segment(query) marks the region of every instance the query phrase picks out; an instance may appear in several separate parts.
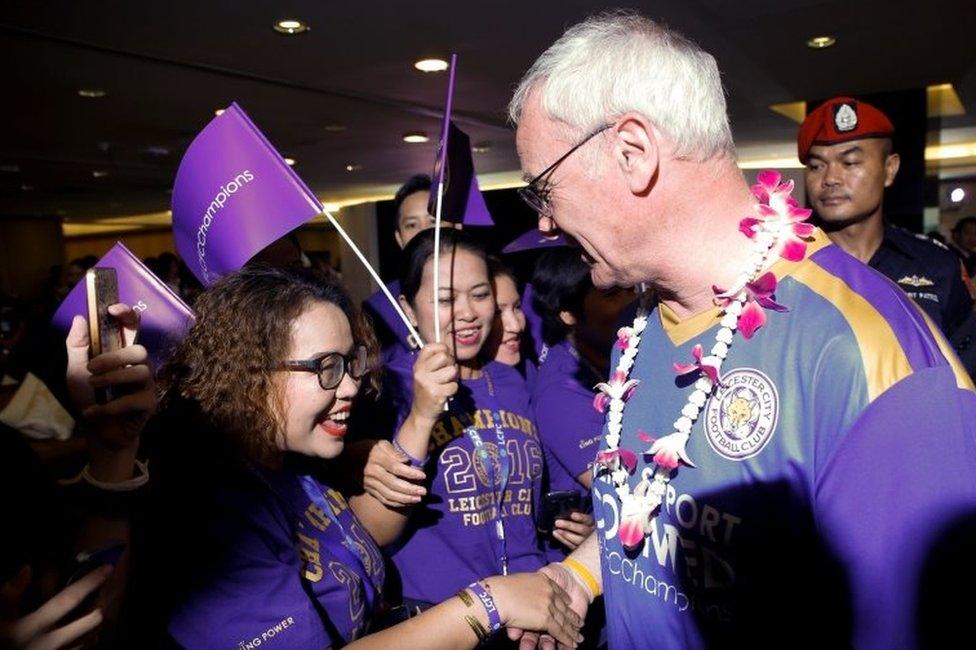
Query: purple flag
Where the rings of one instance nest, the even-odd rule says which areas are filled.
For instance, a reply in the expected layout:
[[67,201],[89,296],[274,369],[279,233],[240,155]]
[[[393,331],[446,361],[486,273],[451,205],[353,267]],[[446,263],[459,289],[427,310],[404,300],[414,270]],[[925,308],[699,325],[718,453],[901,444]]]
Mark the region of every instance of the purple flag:
[[436,215],[437,190],[442,191],[441,220],[472,226],[493,226],[494,224],[478,185],[473,163],[469,136],[456,125],[451,118],[453,105],[456,63],[456,54],[452,54],[445,114],[432,177],[433,181],[428,206],[429,214]]
[[[137,341],[147,349],[154,369],[164,362],[173,346],[181,339],[194,321],[194,313],[169,287],[156,276],[134,255],[121,242],[117,242],[95,266],[114,268],[117,272],[120,301],[131,306],[140,316],[140,325]],[[66,334],[75,315],[87,316],[87,296],[85,282],[83,277],[72,289],[57,310],[52,320],[52,325]]]
[[187,265],[204,285],[209,285],[222,276],[239,270],[250,258],[268,245],[320,213],[323,206],[237,104],[233,103],[220,115],[214,118],[192,142],[183,157],[174,184],[172,205],[174,236],[177,250]]
[[508,254],[532,250],[564,246],[569,245],[561,233],[554,236],[545,236],[536,228],[534,228],[524,233],[508,244],[502,249],[502,253]]

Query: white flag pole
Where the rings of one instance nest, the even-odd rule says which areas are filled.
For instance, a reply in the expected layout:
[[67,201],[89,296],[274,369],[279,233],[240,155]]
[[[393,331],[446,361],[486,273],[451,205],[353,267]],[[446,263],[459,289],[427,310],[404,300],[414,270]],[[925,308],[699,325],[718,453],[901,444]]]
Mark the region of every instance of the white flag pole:
[[446,172],[450,120],[452,108],[457,56],[452,52],[450,65],[449,82],[440,142],[440,168],[437,173],[436,186],[435,224],[433,270],[433,297],[435,324],[435,341],[441,343],[441,323],[439,303],[440,277],[440,234],[442,222],[442,206],[444,179]]
[[397,299],[392,295],[387,286],[356,244],[329,211],[323,209],[322,213],[335,228],[340,236],[352,250],[380,288],[413,338],[422,349],[424,344],[422,339],[403,311]]

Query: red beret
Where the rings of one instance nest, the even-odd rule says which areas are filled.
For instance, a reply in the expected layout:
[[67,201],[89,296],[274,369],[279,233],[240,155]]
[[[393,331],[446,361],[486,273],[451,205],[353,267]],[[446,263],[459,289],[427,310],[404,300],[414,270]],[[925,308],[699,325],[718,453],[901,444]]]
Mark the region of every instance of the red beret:
[[806,116],[798,132],[797,145],[798,157],[800,161],[805,163],[812,145],[827,146],[849,141],[869,138],[890,137],[894,132],[894,128],[888,117],[876,107],[849,97],[837,97],[826,101]]

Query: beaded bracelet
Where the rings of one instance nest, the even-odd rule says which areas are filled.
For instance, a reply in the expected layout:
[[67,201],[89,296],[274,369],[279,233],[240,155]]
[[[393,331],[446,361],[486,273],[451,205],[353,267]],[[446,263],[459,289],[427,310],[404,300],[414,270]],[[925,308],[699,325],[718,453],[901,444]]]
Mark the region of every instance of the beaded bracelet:
[[405,449],[395,437],[392,442],[392,444],[395,449],[407,457],[408,463],[410,466],[418,468],[423,468],[429,460],[429,455],[422,460],[415,457],[405,450]]
[[500,629],[502,625],[500,614],[489,591],[479,582],[475,581],[467,587],[481,602],[485,609],[488,616],[490,631],[494,632]]

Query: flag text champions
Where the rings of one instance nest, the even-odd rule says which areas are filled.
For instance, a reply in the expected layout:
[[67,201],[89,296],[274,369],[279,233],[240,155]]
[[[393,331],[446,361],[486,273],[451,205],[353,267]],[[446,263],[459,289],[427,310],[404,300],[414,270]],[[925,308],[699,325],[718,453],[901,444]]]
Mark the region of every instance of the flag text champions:
[[247,183],[254,180],[254,175],[248,170],[244,170],[233,178],[234,179],[221,186],[220,190],[209,205],[203,216],[197,234],[197,249],[198,261],[203,277],[209,282],[210,276],[206,261],[206,248],[209,229],[219,210],[223,208],[227,200]]

